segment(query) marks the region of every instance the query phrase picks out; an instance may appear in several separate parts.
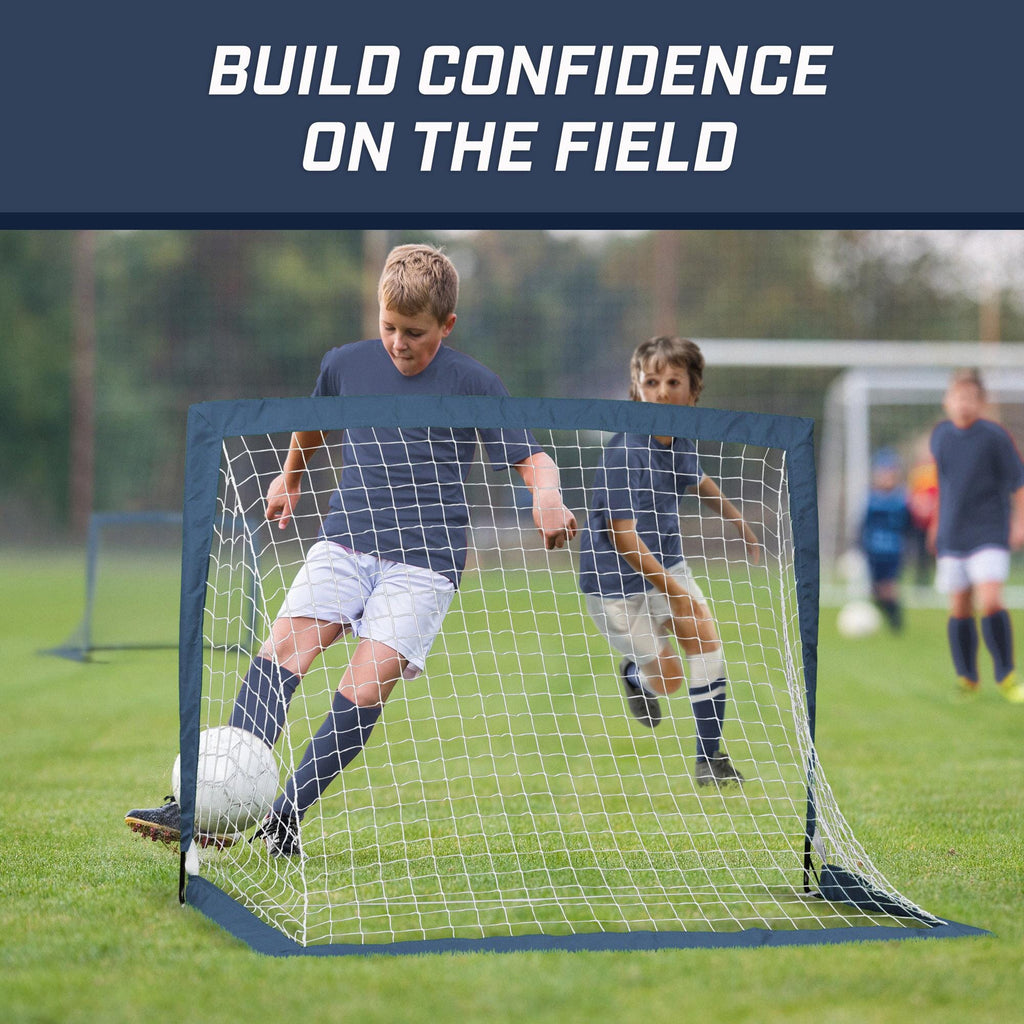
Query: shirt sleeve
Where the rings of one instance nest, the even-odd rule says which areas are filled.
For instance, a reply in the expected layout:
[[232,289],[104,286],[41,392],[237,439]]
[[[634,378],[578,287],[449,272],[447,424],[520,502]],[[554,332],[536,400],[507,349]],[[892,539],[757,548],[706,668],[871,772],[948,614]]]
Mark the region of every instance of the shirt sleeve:
[[479,431],[491,467],[495,470],[505,470],[528,458],[532,455],[543,450],[529,431],[493,429]]
[[332,349],[325,354],[322,359],[318,376],[311,397],[338,397],[341,393],[341,386],[340,375],[337,369],[339,359],[337,355],[339,349]]
[[[506,470],[534,454],[543,450],[529,431],[495,428],[478,430],[478,432],[491,466],[495,471]],[[495,373],[481,369],[479,377],[467,393],[498,397],[506,397],[510,394],[501,379]]]
[[1024,485],[1024,463],[1012,438],[1005,430],[1001,430],[998,451],[998,455],[1001,471],[1004,475],[1004,479],[1008,482],[1010,491],[1014,492]]

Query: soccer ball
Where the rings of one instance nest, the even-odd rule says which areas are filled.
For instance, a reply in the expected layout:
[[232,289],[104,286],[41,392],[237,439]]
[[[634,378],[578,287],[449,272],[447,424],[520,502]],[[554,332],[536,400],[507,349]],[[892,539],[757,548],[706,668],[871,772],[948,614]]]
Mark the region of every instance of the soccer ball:
[[842,607],[839,613],[837,623],[839,633],[844,637],[852,639],[861,638],[874,634],[881,627],[882,621],[880,613],[874,604],[864,600],[856,600],[848,603]]
[[[198,833],[209,835],[237,834],[264,818],[278,792],[279,769],[273,750],[253,733],[237,727],[223,726],[205,730],[200,734],[195,809],[195,828]],[[180,803],[180,754],[173,764],[171,781],[174,798]]]

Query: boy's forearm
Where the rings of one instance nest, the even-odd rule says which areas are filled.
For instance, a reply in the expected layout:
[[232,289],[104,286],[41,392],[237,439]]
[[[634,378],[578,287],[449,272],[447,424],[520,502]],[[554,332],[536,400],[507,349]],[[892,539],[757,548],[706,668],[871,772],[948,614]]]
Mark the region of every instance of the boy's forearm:
[[1012,496],[1012,504],[1010,530],[1011,547],[1018,549],[1024,545],[1024,487],[1020,487]]
[[672,597],[678,587],[677,582],[650,550],[636,531],[634,522],[625,520],[611,520],[610,525],[610,533],[613,545],[620,556],[637,572],[661,592]]
[[556,496],[561,502],[560,479],[558,468],[554,461],[544,452],[536,452],[517,463],[513,466],[522,478],[525,485],[531,492],[535,499],[542,495],[549,496]]
[[543,538],[547,549],[561,548],[575,536],[577,528],[575,516],[563,503],[557,466],[547,454],[539,451],[515,464],[515,468],[532,494],[534,523]]
[[723,518],[737,525],[741,530],[745,524],[741,513],[733,503],[725,497],[716,483],[705,475],[698,484],[697,493],[701,500]]
[[312,457],[324,443],[325,435],[319,431],[293,432],[290,442],[289,450],[286,456],[282,471],[284,475],[290,477],[301,476]]

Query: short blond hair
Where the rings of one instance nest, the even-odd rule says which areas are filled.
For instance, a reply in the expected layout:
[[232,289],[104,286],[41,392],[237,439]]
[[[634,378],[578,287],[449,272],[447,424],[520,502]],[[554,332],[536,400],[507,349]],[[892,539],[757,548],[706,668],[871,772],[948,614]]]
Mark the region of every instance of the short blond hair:
[[444,323],[455,311],[458,299],[459,281],[458,274],[450,259],[439,249],[424,244],[408,244],[394,247],[387,257],[378,285],[378,300],[382,306],[406,316],[415,316],[423,312],[430,312],[439,323]]
[[665,336],[656,336],[638,345],[633,354],[630,365],[630,400],[640,401],[640,383],[645,372],[652,363],[656,370],[668,365],[685,372],[688,377],[692,400],[695,404],[703,389],[704,357],[696,343],[688,339]]
[[986,394],[986,390],[979,371],[975,368],[964,367],[954,370],[949,381],[949,388],[963,384],[974,386],[983,398]]

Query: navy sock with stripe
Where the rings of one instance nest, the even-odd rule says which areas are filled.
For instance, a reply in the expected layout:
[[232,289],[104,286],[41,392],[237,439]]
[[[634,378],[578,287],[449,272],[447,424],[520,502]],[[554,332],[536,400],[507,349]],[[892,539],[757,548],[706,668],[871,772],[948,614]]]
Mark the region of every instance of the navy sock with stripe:
[[996,683],[1001,682],[1014,670],[1013,631],[1009,614],[1004,608],[981,619],[981,630],[984,641],[993,659]]
[[726,699],[726,679],[720,678],[708,683],[690,687],[688,691],[696,726],[696,752],[698,760],[702,759],[709,760],[718,753],[721,742],[724,722]]
[[363,749],[382,710],[381,706],[361,707],[354,704],[339,692],[335,692],[331,709],[307,748],[294,774],[287,782],[284,793],[279,796],[273,806],[274,813],[280,817],[287,817],[294,814],[301,818],[339,774]]
[[960,618],[950,617],[947,624],[947,635],[953,664],[958,676],[973,682],[978,682],[977,657],[979,641],[977,627],[974,618]]
[[270,746],[274,746],[283,727],[290,702],[300,681],[299,676],[281,667],[270,659],[257,657],[252,662],[236,698],[229,725],[248,730],[262,739]]

